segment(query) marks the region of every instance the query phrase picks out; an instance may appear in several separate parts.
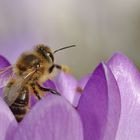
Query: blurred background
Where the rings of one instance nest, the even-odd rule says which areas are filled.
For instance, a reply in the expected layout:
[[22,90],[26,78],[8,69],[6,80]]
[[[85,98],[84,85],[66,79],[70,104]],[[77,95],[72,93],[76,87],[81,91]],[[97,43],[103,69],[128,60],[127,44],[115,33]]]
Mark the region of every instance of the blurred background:
[[15,63],[18,56],[24,51],[32,49],[34,45],[41,43],[45,44],[49,46],[54,50],[63,47],[74,44],[78,46],[58,53],[55,56],[57,63],[61,64],[67,64],[72,68],[74,75],[78,78],[92,71],[96,67],[99,62],[103,60],[107,60],[113,53],[117,51],[121,51],[134,61],[137,66],[140,67],[140,0],[88,0],[84,1],[78,0],[27,0],[22,1],[16,0],[0,0],[0,53],[8,58],[11,63]]

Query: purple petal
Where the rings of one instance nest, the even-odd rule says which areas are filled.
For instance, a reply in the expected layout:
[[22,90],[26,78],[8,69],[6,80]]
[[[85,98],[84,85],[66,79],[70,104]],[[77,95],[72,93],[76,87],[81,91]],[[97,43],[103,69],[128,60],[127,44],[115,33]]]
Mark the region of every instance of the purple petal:
[[50,88],[56,90],[56,88],[55,83],[51,80],[47,80],[43,85],[48,88]]
[[76,95],[78,99],[79,97],[81,95],[76,93],[76,89],[78,84],[77,80],[71,75],[67,73],[61,72],[57,75],[57,76],[55,80],[55,84],[57,88],[57,89],[60,93],[60,94],[66,98],[69,102],[75,106],[77,106],[77,100],[73,100],[77,98],[75,97]]
[[31,108],[38,102],[38,100],[34,94],[32,93],[30,93],[30,99],[29,103]]
[[0,112],[0,140],[7,140],[5,139],[11,140],[9,139],[8,139],[8,135],[10,135],[13,131],[17,125],[17,123],[14,116],[7,105],[6,105],[4,101],[0,98],[0,109],[1,107]]
[[[1,54],[0,57],[0,69],[4,67],[6,67],[10,65],[10,64],[6,58],[4,58]],[[4,96],[3,95],[3,88],[0,88],[0,97]]]
[[1,55],[0,56],[0,68],[2,68],[10,65],[9,61]]
[[117,53],[109,60],[108,64],[112,71],[116,79],[120,90],[121,100],[121,113],[120,122],[116,138],[116,140],[139,140],[140,138],[140,76],[138,71],[135,67],[133,63],[125,56],[122,54]]
[[78,81],[78,86],[84,89],[84,88],[86,85],[88,81],[91,76],[91,74],[89,74],[85,76]]
[[73,104],[76,108],[78,106],[79,100],[81,96],[81,94],[83,94],[84,89],[91,75],[91,74],[84,76],[83,78],[78,81],[78,86],[77,84],[75,95],[73,100]]
[[63,96],[74,106],[76,107],[77,106],[81,95],[88,80],[90,76],[91,75],[88,75],[84,77],[80,80],[78,81],[70,74],[62,72],[60,72],[57,76],[55,80],[54,81],[57,89],[61,94]]
[[113,75],[110,70],[106,65],[102,63],[96,69],[91,76],[85,88],[84,92],[81,96],[78,107],[77,109],[80,114],[83,123],[84,131],[84,140],[114,140],[115,138],[116,133],[119,121],[120,113],[120,99],[119,92],[116,81]]
[[60,140],[83,140],[83,134],[81,121],[79,116],[75,109],[62,97],[60,96],[50,95],[46,97],[45,97],[34,106],[29,114],[27,114],[27,115],[22,122],[21,122],[16,134],[14,140]]
[[[56,91],[57,91],[57,89],[54,81],[50,80],[47,80],[43,85],[44,87],[52,89]],[[51,92],[46,92],[45,96],[49,95],[48,94],[48,93],[51,94]]]

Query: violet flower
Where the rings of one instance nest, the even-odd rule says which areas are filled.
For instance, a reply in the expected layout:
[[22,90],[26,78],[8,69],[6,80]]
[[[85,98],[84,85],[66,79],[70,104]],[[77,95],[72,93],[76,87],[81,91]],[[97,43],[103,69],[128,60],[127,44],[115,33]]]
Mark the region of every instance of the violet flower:
[[1,140],[68,140],[139,140],[140,136],[140,118],[139,120],[140,112],[140,76],[138,71],[130,60],[125,56],[121,54],[117,53],[106,63],[99,64],[97,68],[88,76],[80,81],[76,81],[73,76],[67,74],[61,73],[56,78],[52,83],[54,87],[62,93],[62,96],[49,95],[45,97],[34,105],[29,113],[25,117],[21,123],[17,124],[16,120],[8,107],[1,98],[0,101],[0,136]]

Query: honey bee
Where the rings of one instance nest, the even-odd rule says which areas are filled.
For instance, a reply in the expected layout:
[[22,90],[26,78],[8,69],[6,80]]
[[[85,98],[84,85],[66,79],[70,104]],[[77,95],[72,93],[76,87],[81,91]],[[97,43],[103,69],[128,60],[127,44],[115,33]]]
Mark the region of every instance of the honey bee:
[[75,47],[75,45],[70,46],[58,49],[53,52],[50,48],[44,45],[36,45],[34,49],[34,50],[21,54],[21,55],[17,61],[13,66],[5,67],[2,69],[0,69],[0,88],[4,86],[4,96],[3,98],[5,102],[6,102],[13,113],[17,121],[19,122],[23,119],[25,115],[30,109],[29,101],[30,97],[29,93],[32,93],[40,100],[43,95],[44,92],[50,92],[50,93],[59,95],[59,93],[55,90],[42,86],[43,82],[50,78],[53,72],[54,68],[58,69],[63,70],[63,66],[54,63],[54,54],[59,51],[65,49],[73,47]]

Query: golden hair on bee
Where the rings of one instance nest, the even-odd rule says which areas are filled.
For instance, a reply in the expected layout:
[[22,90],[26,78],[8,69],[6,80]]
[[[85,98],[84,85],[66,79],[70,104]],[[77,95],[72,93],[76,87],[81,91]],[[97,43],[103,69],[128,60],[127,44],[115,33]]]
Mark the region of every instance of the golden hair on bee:
[[[59,51],[65,49],[73,47],[75,47],[75,45],[70,46],[58,49],[59,50],[52,51],[49,47],[42,44],[40,44],[35,46],[35,48],[31,51],[24,52],[17,60],[13,68],[14,74],[11,74],[15,76],[10,77],[4,89],[4,99],[5,101],[9,106],[11,110],[15,116],[18,122],[19,122],[23,119],[24,115],[30,110],[29,101],[30,96],[29,93],[33,93],[36,97],[37,99],[41,99],[42,95],[46,92],[50,92],[53,94],[61,95],[58,92],[52,89],[45,87],[42,86],[43,82],[44,82],[51,77],[53,72],[54,68],[56,68],[60,70],[64,70],[64,66],[60,65],[54,63],[54,54]],[[0,74],[3,78],[2,74],[4,74],[6,70],[7,69],[9,70],[10,67],[4,69]],[[1,79],[0,79],[0,83],[1,83],[5,80]]]

